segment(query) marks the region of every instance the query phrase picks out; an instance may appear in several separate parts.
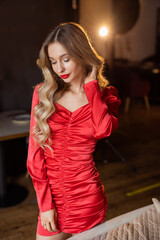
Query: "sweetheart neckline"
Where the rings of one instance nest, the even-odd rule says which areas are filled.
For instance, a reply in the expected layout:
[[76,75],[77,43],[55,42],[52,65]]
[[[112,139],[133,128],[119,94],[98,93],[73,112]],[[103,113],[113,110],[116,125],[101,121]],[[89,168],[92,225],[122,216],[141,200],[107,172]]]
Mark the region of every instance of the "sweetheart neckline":
[[56,104],[63,108],[72,114],[83,107],[87,106],[88,104],[89,106],[89,102],[86,104],[78,108],[72,112],[57,102],[54,103]]

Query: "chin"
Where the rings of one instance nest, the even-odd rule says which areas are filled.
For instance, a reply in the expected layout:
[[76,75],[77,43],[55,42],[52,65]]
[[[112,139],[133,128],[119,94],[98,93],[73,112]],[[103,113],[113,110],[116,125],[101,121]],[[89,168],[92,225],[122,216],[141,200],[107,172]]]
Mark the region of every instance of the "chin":
[[65,79],[62,80],[66,83],[70,83],[72,81]]
[[68,83],[72,82],[72,79],[68,79],[70,78],[66,79],[63,79],[64,82]]

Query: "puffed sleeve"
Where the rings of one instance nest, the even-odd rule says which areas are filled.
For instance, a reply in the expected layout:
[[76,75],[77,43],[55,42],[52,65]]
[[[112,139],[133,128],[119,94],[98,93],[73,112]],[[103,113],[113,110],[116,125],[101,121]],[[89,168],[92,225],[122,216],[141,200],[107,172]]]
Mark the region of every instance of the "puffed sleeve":
[[38,103],[38,96],[37,91],[38,85],[37,85],[33,93],[31,111],[30,129],[29,140],[28,150],[27,161],[27,169],[32,179],[33,185],[36,192],[37,200],[40,212],[44,212],[53,209],[55,206],[52,199],[51,191],[48,179],[47,178],[45,163],[44,158],[44,152],[42,148],[40,147],[38,143],[36,143],[31,135],[31,130],[32,128],[35,124],[35,119],[33,115],[33,110],[34,106]]
[[93,80],[83,85],[88,101],[91,107],[92,112],[93,134],[96,139],[101,139],[107,137],[114,131],[118,128],[119,107],[121,103],[121,100],[118,95],[118,90],[113,86],[106,87],[102,89],[102,92],[100,89],[97,80]]

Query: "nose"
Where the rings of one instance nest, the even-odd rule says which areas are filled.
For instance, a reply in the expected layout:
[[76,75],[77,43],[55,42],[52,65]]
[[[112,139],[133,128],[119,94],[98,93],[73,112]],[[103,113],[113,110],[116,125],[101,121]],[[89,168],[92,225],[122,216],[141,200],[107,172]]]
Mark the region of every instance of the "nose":
[[64,67],[62,63],[61,62],[57,62],[57,69],[58,73],[60,73],[64,71]]

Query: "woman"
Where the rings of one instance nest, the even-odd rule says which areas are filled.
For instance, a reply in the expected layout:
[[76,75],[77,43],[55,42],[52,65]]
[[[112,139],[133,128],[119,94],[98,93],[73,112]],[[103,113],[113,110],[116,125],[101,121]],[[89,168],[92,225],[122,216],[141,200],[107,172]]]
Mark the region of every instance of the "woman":
[[92,46],[87,34],[79,24],[71,22],[61,24],[54,28],[48,35],[41,48],[39,58],[37,62],[43,73],[44,81],[36,86],[33,93],[31,113],[30,132],[27,165],[28,172],[32,178],[33,184],[36,192],[39,211],[36,240],[47,239],[52,240],[63,239],[67,239],[68,237],[89,229],[103,222],[107,211],[107,201],[102,183],[94,162],[92,154],[94,152],[97,140],[107,137],[118,127],[118,110],[121,100],[119,99],[117,89],[112,86],[108,86],[109,82],[102,76],[103,64],[103,58],[98,55]]

